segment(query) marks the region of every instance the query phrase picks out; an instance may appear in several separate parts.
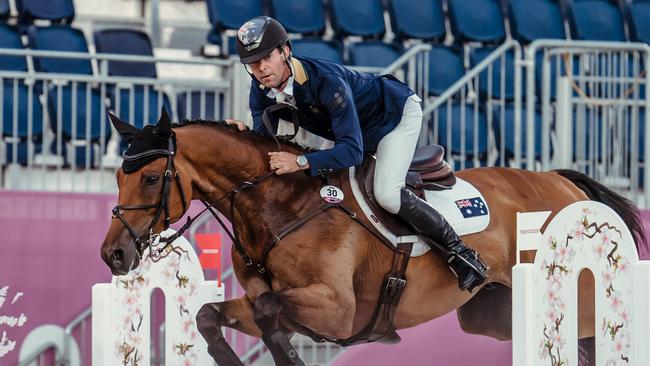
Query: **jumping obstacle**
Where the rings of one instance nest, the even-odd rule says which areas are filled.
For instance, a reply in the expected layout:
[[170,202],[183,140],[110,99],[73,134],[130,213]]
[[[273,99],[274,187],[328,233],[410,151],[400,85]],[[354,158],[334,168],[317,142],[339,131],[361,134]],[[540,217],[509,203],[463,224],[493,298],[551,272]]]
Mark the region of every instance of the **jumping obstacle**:
[[[583,269],[589,269],[595,280],[595,331],[596,365],[622,365],[645,366],[650,365],[650,261],[640,261],[633,237],[620,217],[609,207],[595,201],[584,201],[569,205],[555,216],[542,234],[538,231],[549,213],[518,214],[517,225],[517,263],[513,269],[513,366],[578,366],[578,304],[577,291],[578,277]],[[534,263],[520,263],[521,250],[537,250]]]
[[[196,314],[204,303],[224,301],[224,286],[217,286],[217,281],[205,281],[199,260],[192,246],[184,237],[180,237],[158,255],[151,257],[147,249],[143,254],[144,258],[137,269],[124,276],[114,276],[110,284],[95,284],[92,289],[92,358],[94,366],[134,365],[150,366],[151,333],[150,324],[151,319],[150,308],[151,294],[155,288],[161,289],[165,297],[165,365],[209,365],[213,362],[207,351],[207,345],[197,330],[195,319]],[[164,232],[163,236],[170,236],[174,231],[170,229]],[[153,244],[153,252],[158,253],[159,245]]]

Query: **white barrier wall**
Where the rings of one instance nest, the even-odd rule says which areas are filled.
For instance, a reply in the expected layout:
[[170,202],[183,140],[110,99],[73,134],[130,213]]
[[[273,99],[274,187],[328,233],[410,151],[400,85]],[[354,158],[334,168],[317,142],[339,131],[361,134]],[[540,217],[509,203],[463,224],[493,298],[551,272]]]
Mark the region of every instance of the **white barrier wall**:
[[[133,365],[150,366],[150,300],[154,288],[160,288],[165,295],[165,365],[211,365],[213,361],[207,352],[207,345],[198,332],[195,321],[195,315],[204,303],[224,301],[224,287],[217,287],[217,281],[205,281],[198,257],[191,245],[185,238],[180,237],[162,255],[161,259],[155,262],[148,256],[148,249],[144,254],[145,260],[141,261],[139,267],[124,276],[114,276],[110,284],[96,284],[92,290],[92,340],[93,366]],[[174,230],[164,231],[163,235],[171,235]]]
[[[567,206],[553,218],[536,245],[538,249],[534,263],[519,263],[513,269],[513,365],[522,366],[544,365],[561,366],[578,365],[578,342],[577,279],[583,269],[590,269],[594,276],[596,289],[595,296],[596,365],[650,365],[650,324],[648,314],[650,310],[650,262],[639,260],[633,238],[622,219],[610,208],[597,202],[583,201]],[[525,214],[518,217],[518,232],[532,229],[520,223],[525,220]],[[520,248],[531,247],[530,243],[517,243]]]

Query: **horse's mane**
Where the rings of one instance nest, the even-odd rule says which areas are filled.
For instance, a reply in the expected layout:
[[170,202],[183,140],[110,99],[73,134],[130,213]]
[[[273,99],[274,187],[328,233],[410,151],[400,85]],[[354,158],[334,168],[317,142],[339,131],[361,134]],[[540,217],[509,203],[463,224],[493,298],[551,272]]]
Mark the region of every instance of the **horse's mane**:
[[[171,128],[180,128],[188,126],[205,126],[225,130],[231,133],[235,133],[239,136],[241,136],[257,145],[263,145],[271,150],[275,150],[276,148],[275,141],[269,136],[261,135],[256,133],[252,130],[248,129],[240,132],[234,124],[226,124],[224,120],[212,121],[211,120],[195,119],[191,120],[185,119],[177,123],[173,123]],[[290,147],[298,150],[302,152],[307,152],[312,150],[291,141],[281,141],[280,144],[284,147]]]

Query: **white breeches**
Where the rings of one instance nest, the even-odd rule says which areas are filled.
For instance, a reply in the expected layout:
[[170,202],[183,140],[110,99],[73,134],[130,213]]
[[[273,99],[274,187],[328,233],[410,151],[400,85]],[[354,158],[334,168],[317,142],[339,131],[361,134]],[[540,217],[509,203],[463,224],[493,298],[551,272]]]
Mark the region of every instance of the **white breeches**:
[[376,164],[373,189],[376,200],[385,210],[394,214],[399,212],[401,201],[401,190],[405,185],[405,179],[416,148],[422,123],[422,110],[420,104],[420,99],[416,94],[406,100],[400,123],[379,142],[376,153]]

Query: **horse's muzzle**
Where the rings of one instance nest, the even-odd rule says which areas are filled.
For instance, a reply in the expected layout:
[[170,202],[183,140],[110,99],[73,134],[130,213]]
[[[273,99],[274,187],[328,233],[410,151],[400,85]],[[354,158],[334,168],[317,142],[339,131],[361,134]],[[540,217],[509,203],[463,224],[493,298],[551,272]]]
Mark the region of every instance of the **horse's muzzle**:
[[104,251],[102,253],[102,258],[111,270],[112,274],[116,276],[126,275],[130,270],[137,267],[139,263],[139,259],[135,250],[129,250],[129,248],[121,247],[117,247],[116,249]]

